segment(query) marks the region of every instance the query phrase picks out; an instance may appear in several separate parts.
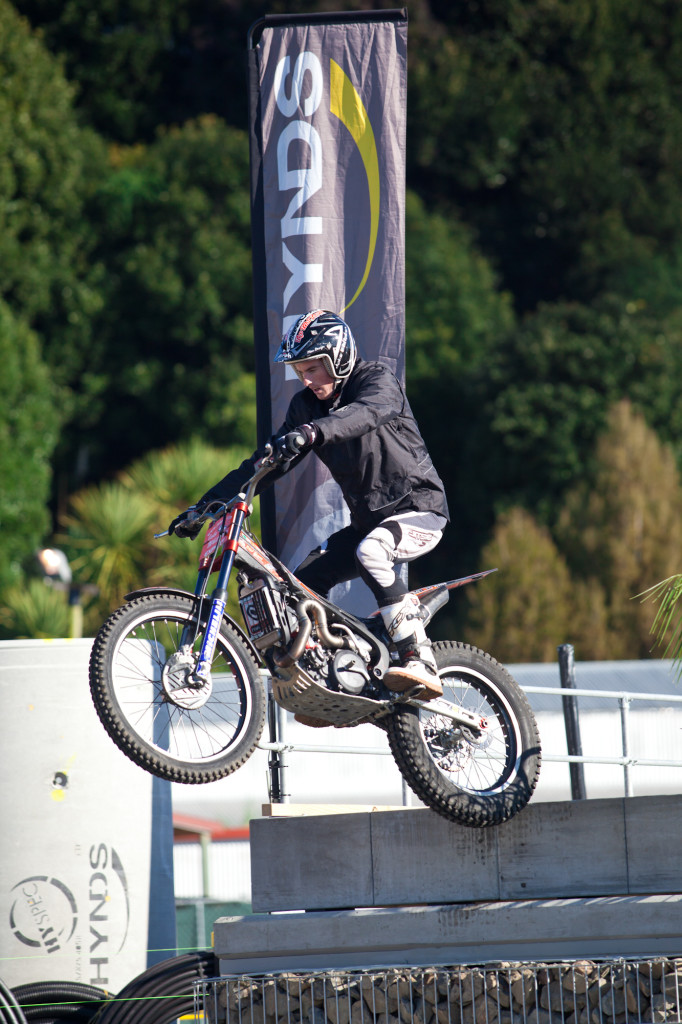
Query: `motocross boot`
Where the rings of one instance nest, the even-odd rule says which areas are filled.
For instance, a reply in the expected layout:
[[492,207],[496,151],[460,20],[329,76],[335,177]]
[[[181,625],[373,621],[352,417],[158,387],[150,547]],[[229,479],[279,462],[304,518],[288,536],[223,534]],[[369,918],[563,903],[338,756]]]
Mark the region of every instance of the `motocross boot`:
[[404,692],[415,689],[411,695],[418,699],[427,700],[443,694],[431,645],[427,638],[420,612],[421,608],[418,598],[412,594],[408,594],[398,602],[380,609],[383,620],[397,650],[399,663],[390,667],[383,677],[383,681],[387,688],[395,692]]

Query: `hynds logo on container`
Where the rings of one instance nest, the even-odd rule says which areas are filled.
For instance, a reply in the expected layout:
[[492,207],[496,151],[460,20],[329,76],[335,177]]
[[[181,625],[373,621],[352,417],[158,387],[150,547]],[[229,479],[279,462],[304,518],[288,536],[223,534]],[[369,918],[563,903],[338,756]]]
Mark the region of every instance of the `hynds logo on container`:
[[12,932],[21,943],[30,947],[41,949],[47,953],[54,953],[68,943],[75,931],[78,920],[76,901],[70,889],[60,880],[43,875],[34,875],[21,880],[11,890],[14,896],[10,909],[9,921]]
[[108,966],[111,956],[120,952],[125,944],[130,922],[130,899],[127,880],[121,859],[115,849],[104,844],[90,847],[89,860],[91,870],[88,889],[88,901],[90,985],[105,987],[108,983]]
[[[131,912],[127,879],[120,857],[115,849],[104,843],[90,847],[86,883],[87,906],[78,907],[74,893],[62,880],[46,875],[31,875],[16,883],[11,889],[12,899],[9,914],[10,928],[16,939],[24,945],[48,953],[63,951],[74,937],[77,945],[88,953],[91,985],[107,986],[109,960],[122,950],[128,934]],[[87,927],[88,938],[82,936],[82,930]]]

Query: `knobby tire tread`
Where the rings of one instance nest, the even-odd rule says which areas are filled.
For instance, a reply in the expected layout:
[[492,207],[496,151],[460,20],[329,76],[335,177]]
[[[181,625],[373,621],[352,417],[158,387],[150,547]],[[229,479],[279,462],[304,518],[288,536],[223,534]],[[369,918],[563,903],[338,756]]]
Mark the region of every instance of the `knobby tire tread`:
[[455,641],[441,641],[433,645],[439,669],[447,668],[450,661],[455,667],[458,657],[465,656],[482,662],[481,668],[488,668],[490,677],[509,700],[520,727],[524,760],[524,778],[517,775],[512,785],[502,793],[477,795],[459,788],[445,779],[431,758],[420,730],[418,709],[406,705],[389,718],[387,731],[391,752],[403,777],[418,798],[431,809],[447,819],[472,828],[482,828],[504,823],[525,807],[532,795],[538,780],[541,763],[540,739],[533,713],[525,695],[513,678],[492,656],[470,645]]
[[[260,720],[255,729],[255,735],[240,755],[230,761],[229,766],[200,768],[194,765],[185,768],[169,765],[148,751],[122,726],[109,691],[106,669],[107,650],[121,620],[126,616],[133,605],[149,605],[150,613],[159,599],[178,599],[176,594],[168,594],[161,590],[154,593],[142,595],[122,606],[109,617],[99,630],[94,640],[89,665],[90,689],[96,712],[104,728],[117,747],[135,764],[154,775],[168,781],[185,784],[203,784],[217,780],[231,774],[246,763],[256,748],[265,724],[265,699],[258,701],[258,695],[254,692],[254,718]],[[223,621],[219,632],[224,635],[226,631],[241,647],[244,660],[258,673],[260,667],[247,646],[229,622]]]

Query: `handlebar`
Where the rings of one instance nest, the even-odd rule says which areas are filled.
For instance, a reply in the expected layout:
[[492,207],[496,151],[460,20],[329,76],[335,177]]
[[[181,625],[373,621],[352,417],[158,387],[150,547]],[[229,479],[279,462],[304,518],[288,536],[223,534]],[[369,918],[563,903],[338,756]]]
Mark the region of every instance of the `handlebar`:
[[[239,501],[244,501],[252,508],[257,485],[262,478],[266,476],[280,465],[280,460],[276,458],[272,444],[268,442],[265,446],[265,454],[255,465],[255,472],[245,483],[243,491],[227,501],[216,500],[210,501],[193,521],[198,525],[202,525],[209,520],[214,521],[222,515],[235,503]],[[154,539],[160,539],[169,535],[168,529],[154,535]],[[301,438],[304,445],[305,439]]]

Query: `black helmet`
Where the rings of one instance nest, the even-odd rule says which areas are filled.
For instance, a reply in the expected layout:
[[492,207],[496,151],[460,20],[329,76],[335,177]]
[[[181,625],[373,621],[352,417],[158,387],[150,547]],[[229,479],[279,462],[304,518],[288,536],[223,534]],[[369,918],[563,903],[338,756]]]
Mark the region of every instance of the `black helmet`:
[[275,362],[289,363],[313,359],[323,359],[327,371],[334,381],[339,382],[345,380],[350,374],[355,364],[357,353],[356,344],[349,326],[335,313],[317,309],[299,317],[284,335],[279,349],[275,357]]

